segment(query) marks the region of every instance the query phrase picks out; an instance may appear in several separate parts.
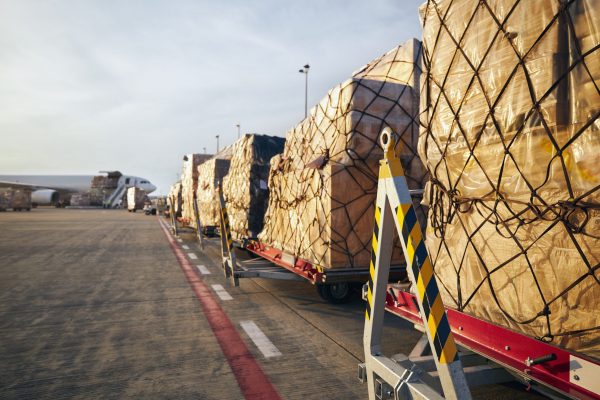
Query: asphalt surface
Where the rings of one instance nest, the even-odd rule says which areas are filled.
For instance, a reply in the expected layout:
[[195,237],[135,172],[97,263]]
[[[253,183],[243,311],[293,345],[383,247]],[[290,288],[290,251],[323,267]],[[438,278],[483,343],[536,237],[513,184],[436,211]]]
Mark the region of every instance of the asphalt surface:
[[[243,394],[205,314],[178,261],[157,218],[118,210],[71,210],[37,209],[27,213],[0,213],[0,399],[120,398],[241,399]],[[367,387],[356,379],[357,364],[363,359],[362,338],[365,306],[358,296],[346,305],[325,304],[310,283],[251,279],[243,279],[239,287],[232,287],[221,274],[218,241],[209,240],[203,253],[192,233],[182,233],[178,246],[188,246],[184,253],[193,253],[199,258],[191,260],[194,265],[203,265],[212,274],[196,276],[208,287],[219,283],[231,299],[221,301],[217,292],[213,294],[246,345],[282,399],[355,399],[367,397]],[[411,325],[394,316],[387,316],[382,350],[387,354],[408,353],[420,335]],[[533,398],[518,385],[495,386],[475,388],[474,398]],[[241,325],[250,322],[258,327],[280,354],[267,357]]]

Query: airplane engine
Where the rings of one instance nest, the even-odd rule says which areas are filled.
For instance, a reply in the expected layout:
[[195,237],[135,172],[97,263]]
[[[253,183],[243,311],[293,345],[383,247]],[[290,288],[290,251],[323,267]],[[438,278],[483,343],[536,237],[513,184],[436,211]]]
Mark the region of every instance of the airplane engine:
[[59,194],[57,191],[50,189],[39,189],[41,190],[36,190],[32,192],[32,203],[39,205],[51,205],[56,204],[59,200]]

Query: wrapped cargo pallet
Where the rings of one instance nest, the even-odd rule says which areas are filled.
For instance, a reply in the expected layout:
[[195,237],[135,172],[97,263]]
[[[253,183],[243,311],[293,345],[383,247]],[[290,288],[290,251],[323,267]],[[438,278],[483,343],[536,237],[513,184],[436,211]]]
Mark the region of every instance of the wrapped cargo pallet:
[[600,17],[598,0],[580,0],[571,2],[539,0],[500,0],[493,2],[474,0],[432,0],[422,6],[424,66],[419,152],[431,175],[431,183],[424,197],[430,207],[426,234],[427,242],[445,304],[464,312],[568,349],[600,358],[600,143]]
[[[379,134],[385,126],[389,126],[399,135],[402,145],[396,149],[403,163],[411,189],[422,188],[426,178],[426,172],[416,154],[418,135],[418,106],[420,42],[414,39],[397,47],[364,67],[347,80],[329,91],[326,97],[310,111],[309,117],[287,133],[284,153],[272,159],[269,180],[270,197],[264,228],[259,237],[262,242],[325,268],[369,268],[379,161],[383,155],[379,142]],[[394,263],[403,261],[398,245],[393,258]]]
[[9,207],[13,209],[13,211],[17,211],[25,210],[29,211],[32,207],[32,194],[31,190],[25,189],[12,189],[8,191],[9,203]]
[[176,217],[181,217],[182,201],[182,187],[181,182],[177,182],[171,186],[167,200],[171,213],[172,211]]
[[70,206],[75,207],[86,207],[91,205],[90,193],[77,193],[72,195],[71,194],[70,202]]
[[264,135],[246,134],[233,145],[233,153],[228,174],[223,180],[223,190],[228,212],[231,231],[233,239],[237,240],[256,237],[263,227],[264,216],[268,203],[269,192],[267,184],[270,168],[270,161],[272,157],[283,152],[285,138]]
[[195,228],[196,226],[196,222],[193,203],[197,189],[198,166],[212,157],[212,155],[204,154],[186,154],[183,159],[183,165],[181,177],[181,188],[182,204],[181,215],[185,224]]
[[11,190],[7,188],[0,188],[0,211],[6,211],[9,207],[10,209],[10,194]]
[[[229,171],[231,154],[231,146],[226,153],[222,153],[205,162],[198,167],[198,175],[197,198],[198,209],[200,222],[203,227],[215,227],[219,226],[219,202],[217,189],[218,184]],[[217,158],[219,157],[228,157],[226,158]]]
[[135,187],[131,187],[127,189],[127,207],[128,211],[133,212],[137,212],[135,211],[143,209],[146,199],[147,201],[147,196],[145,191],[139,188]]

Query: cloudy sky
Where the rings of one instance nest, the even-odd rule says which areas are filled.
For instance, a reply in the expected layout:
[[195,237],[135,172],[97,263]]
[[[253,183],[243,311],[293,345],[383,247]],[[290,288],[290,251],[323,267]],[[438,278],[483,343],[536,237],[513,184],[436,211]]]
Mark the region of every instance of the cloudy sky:
[[221,146],[231,144],[237,137],[236,123],[241,123],[242,132],[254,132],[281,136],[304,117],[304,77],[297,70],[309,62],[309,107],[319,101],[331,87],[350,76],[353,71],[400,43],[421,35],[417,9],[422,0],[335,0],[331,1],[231,0],[212,1],[162,0],[0,0],[0,174],[37,173],[95,174],[99,170],[119,170],[128,174],[146,177],[159,186],[158,193],[165,193],[180,172],[182,154],[215,150],[217,133],[221,135]]

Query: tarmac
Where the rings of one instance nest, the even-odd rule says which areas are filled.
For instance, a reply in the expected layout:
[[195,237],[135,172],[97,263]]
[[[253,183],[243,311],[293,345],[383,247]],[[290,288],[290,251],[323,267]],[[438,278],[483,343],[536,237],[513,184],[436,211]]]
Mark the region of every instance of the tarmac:
[[[281,398],[286,399],[367,399],[367,386],[357,381],[357,364],[363,360],[362,340],[365,305],[358,295],[348,304],[335,305],[324,302],[310,283],[259,279],[242,279],[239,287],[232,287],[221,271],[219,239],[210,239],[202,252],[193,233],[182,233],[179,239],[171,236],[157,217],[117,210],[72,210],[41,208],[29,212],[0,213],[0,399],[122,398],[197,399]],[[413,326],[389,314],[385,321],[383,350],[385,354],[408,353],[421,335]],[[540,398],[513,384],[480,386],[473,391],[474,399]]]

